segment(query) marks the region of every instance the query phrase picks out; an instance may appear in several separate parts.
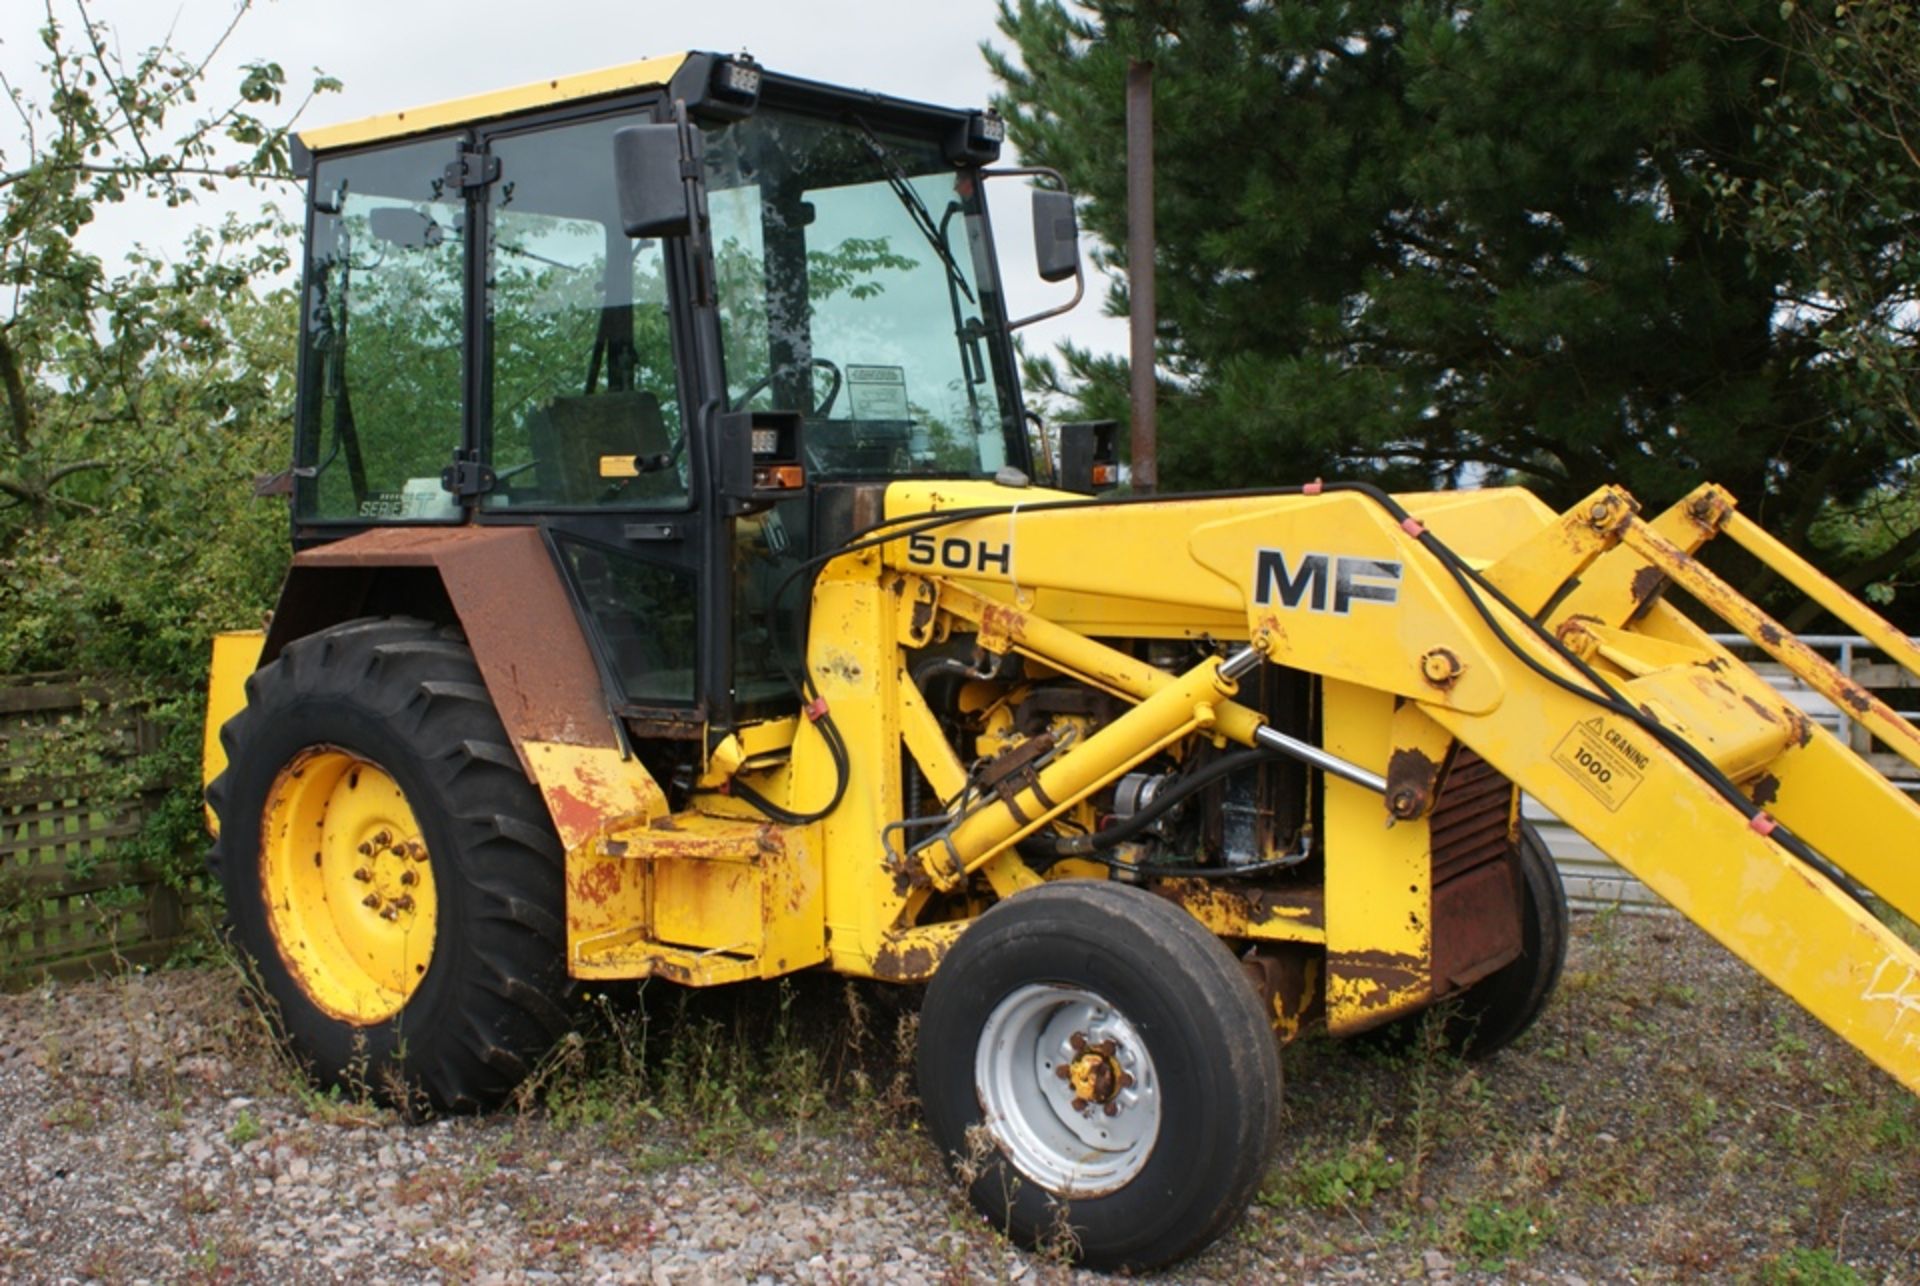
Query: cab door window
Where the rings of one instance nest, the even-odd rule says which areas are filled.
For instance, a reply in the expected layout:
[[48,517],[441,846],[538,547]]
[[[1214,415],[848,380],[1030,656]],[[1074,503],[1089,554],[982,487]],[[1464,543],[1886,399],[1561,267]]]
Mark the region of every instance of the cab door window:
[[632,114],[552,127],[490,140],[501,174],[491,187],[486,266],[491,375],[490,444],[497,484],[483,501],[488,508],[686,507],[689,488],[665,257],[659,241],[628,238],[622,230],[611,162],[613,133],[646,118]]
[[314,178],[302,332],[304,382],[296,446],[295,507],[302,520],[354,522],[455,520],[460,508],[442,486],[441,473],[463,441],[465,318],[464,200],[443,179],[459,143],[449,137],[320,160]]

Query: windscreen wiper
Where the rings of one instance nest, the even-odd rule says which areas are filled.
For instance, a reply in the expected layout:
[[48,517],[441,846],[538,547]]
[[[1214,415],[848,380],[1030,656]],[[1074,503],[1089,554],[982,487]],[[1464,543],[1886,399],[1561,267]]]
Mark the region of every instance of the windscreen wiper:
[[856,115],[849,113],[847,119],[858,128],[867,146],[881,165],[888,184],[918,229],[946,268],[952,285],[972,304],[976,303],[975,297],[937,223],[897,159],[866,122]]

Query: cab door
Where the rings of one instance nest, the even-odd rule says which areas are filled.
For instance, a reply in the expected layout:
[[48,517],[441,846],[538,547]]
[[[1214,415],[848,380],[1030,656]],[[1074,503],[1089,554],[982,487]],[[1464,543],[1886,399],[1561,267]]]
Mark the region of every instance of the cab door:
[[614,131],[654,119],[655,103],[637,100],[617,111],[566,115],[485,134],[482,142],[496,171],[488,187],[478,297],[481,386],[474,391],[490,487],[478,499],[482,522],[537,522],[544,527],[591,637],[615,708],[646,735],[699,743],[712,708],[702,671],[713,650],[716,615],[703,603],[703,573],[714,553],[697,490],[699,405],[686,320],[684,246],[679,241],[629,238],[622,231],[612,163]]

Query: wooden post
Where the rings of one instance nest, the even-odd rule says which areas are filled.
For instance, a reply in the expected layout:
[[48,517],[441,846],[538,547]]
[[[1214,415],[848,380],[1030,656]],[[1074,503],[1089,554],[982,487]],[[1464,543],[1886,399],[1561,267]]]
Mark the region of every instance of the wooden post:
[[1136,58],[1129,63],[1126,85],[1131,398],[1130,464],[1131,488],[1137,494],[1153,494],[1157,489],[1157,424],[1155,254],[1153,191],[1152,87],[1153,63]]

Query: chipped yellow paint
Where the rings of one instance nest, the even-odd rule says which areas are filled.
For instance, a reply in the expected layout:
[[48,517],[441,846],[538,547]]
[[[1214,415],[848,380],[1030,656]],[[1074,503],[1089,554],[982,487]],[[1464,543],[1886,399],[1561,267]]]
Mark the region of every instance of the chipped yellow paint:
[[[1426,818],[1392,821],[1377,794],[1350,783],[1329,778],[1325,787],[1327,1024],[1334,1034],[1364,1029],[1395,1015],[1419,1009],[1431,999],[1431,886],[1430,831]],[[1395,739],[1395,702],[1392,694],[1328,678],[1323,685],[1325,748],[1346,760],[1385,776]]]

